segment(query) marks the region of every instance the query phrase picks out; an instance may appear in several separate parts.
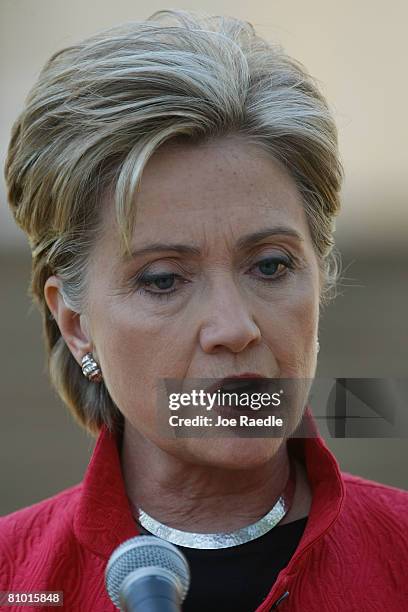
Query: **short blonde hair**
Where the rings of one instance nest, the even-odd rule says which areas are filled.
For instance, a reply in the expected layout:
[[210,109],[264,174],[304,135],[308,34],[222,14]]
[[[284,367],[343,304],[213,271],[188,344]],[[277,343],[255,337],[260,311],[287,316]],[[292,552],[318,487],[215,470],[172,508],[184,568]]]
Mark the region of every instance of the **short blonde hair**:
[[289,57],[279,45],[269,43],[257,35],[252,25],[231,17],[218,17],[178,10],[156,12],[146,21],[129,23],[106,30],[54,54],[45,65],[27,98],[24,109],[14,124],[5,169],[9,203],[17,224],[27,233],[32,252],[32,274],[30,292],[43,314],[50,377],[53,384],[80,424],[95,435],[104,422],[111,430],[121,417],[103,382],[91,383],[85,377],[66,344],[44,298],[44,284],[50,275],[57,274],[62,282],[62,292],[67,305],[77,312],[85,312],[87,296],[87,262],[101,224],[101,197],[109,187],[113,190],[122,249],[128,251],[135,220],[135,197],[143,169],[151,156],[165,142],[175,138],[185,138],[195,143],[235,133],[263,148],[284,164],[295,181],[302,197],[315,249],[326,280],[322,293],[323,302],[336,278],[333,236],[334,218],[339,210],[339,193],[343,174],[338,152],[336,126],[327,104],[316,83],[300,63]]

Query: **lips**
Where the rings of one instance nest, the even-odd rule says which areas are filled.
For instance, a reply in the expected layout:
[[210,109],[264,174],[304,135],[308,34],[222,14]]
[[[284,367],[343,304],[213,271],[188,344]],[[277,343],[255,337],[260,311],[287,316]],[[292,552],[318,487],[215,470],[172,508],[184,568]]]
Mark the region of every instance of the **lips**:
[[214,393],[218,391],[228,393],[237,393],[266,392],[270,379],[269,379],[258,374],[246,373],[245,374],[229,376],[219,380],[215,383],[204,390],[208,393]]

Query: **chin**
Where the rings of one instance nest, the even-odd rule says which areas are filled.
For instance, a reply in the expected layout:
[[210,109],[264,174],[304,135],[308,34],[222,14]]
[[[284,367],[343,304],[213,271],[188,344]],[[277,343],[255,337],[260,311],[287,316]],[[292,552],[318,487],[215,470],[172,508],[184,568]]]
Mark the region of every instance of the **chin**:
[[223,438],[212,438],[190,439],[183,449],[183,457],[192,463],[215,468],[228,469],[232,470],[253,469],[261,466],[265,464],[275,457],[284,443],[284,438],[254,438],[232,437],[225,437]]

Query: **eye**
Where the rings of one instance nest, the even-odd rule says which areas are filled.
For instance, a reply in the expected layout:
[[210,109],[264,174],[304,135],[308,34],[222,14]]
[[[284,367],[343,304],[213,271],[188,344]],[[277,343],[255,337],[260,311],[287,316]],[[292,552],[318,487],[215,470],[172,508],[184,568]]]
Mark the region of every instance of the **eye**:
[[283,256],[271,256],[260,260],[252,267],[259,270],[263,276],[258,277],[262,280],[269,281],[276,280],[286,275],[288,271],[294,267],[293,263],[289,257]]
[[176,277],[176,273],[166,273],[168,274],[145,275],[141,279],[145,286],[153,286],[153,288],[160,290],[167,290],[171,289],[174,283]]
[[143,273],[142,275],[135,279],[134,283],[140,292],[144,293],[156,298],[169,298],[174,293],[178,291],[177,284],[189,282],[177,273],[158,273],[154,274],[148,273]]

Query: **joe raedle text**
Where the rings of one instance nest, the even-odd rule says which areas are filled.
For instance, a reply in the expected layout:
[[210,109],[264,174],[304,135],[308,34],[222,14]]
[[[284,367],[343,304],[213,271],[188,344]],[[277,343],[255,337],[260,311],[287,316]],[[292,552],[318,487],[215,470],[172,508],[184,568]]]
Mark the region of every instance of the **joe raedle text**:
[[283,419],[270,414],[263,417],[252,417],[245,415],[240,415],[237,417],[227,417],[219,415],[214,417],[199,415],[192,417],[182,417],[176,414],[172,414],[169,418],[169,424],[173,427],[259,427],[283,427]]

